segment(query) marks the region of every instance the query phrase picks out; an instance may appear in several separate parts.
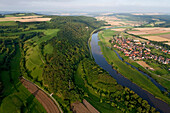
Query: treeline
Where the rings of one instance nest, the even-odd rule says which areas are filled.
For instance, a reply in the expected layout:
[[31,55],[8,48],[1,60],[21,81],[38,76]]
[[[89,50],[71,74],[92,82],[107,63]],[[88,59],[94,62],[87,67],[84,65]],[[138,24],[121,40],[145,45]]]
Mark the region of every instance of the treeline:
[[19,39],[22,39],[20,40],[25,41],[32,38],[36,36],[39,38],[40,38],[45,35],[43,32],[32,32],[25,34],[21,34],[19,35]]
[[[0,40],[0,73],[3,71],[9,71],[11,67],[10,62],[12,58],[13,58],[16,53],[16,50],[17,40],[1,39]],[[0,80],[0,100],[3,100],[4,97],[5,99],[5,95],[3,95],[3,91],[4,89],[2,79],[1,79]],[[10,77],[10,82],[13,83],[13,80],[11,74]],[[0,75],[0,79],[1,77]],[[0,102],[1,104],[1,101]]]
[[4,15],[0,14],[0,18],[4,18]]
[[[79,91],[83,92],[88,89],[90,91],[92,91],[99,95],[100,99],[100,103],[104,103],[102,102],[108,103],[113,107],[118,109],[122,111],[123,112],[137,112],[142,113],[140,112],[155,113],[156,111],[156,109],[150,106],[146,100],[144,100],[131,90],[130,89],[126,87],[122,87],[121,85],[117,84],[116,80],[113,78],[105,71],[97,65],[96,64],[94,61],[87,59],[85,59],[81,61],[79,65],[79,71],[78,76],[80,76],[84,83],[84,87],[78,86],[79,87]],[[77,84],[82,84],[81,79],[77,77],[78,80],[75,81],[80,82],[81,82]],[[84,95],[84,93],[80,93],[83,95]],[[87,94],[86,95],[87,97]]]

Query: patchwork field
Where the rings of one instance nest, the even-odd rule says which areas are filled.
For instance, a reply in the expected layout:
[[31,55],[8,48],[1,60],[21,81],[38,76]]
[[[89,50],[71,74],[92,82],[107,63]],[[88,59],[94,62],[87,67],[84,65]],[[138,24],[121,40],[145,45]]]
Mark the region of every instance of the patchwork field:
[[45,21],[49,21],[52,19],[50,18],[43,18],[43,16],[23,16],[19,17],[10,17],[0,18],[0,22],[5,21],[13,21],[26,22],[32,22]]
[[128,31],[129,35],[130,34],[138,35],[149,40],[156,41],[168,41],[169,43],[170,39],[170,28],[164,28],[157,27],[153,28],[134,28],[133,31]]
[[168,31],[170,35],[170,28],[162,28],[156,27],[158,28],[134,28],[134,30],[132,31],[128,31],[128,33],[136,35],[142,35],[155,34],[168,33]]
[[116,18],[118,17],[112,16],[100,16],[95,18],[98,20],[102,20],[105,21],[112,26],[134,26],[139,24],[133,21],[127,21]]

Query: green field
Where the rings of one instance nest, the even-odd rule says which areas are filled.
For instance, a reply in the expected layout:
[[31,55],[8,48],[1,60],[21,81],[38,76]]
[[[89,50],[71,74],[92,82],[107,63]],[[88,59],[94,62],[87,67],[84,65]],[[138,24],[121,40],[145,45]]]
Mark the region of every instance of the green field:
[[46,46],[45,44],[44,50],[44,54],[52,54],[53,50],[53,46],[51,44],[47,44]]
[[0,26],[13,26],[17,25],[17,23],[13,21],[0,21]]
[[17,47],[17,51],[15,56],[12,59],[10,64],[11,68],[11,70],[7,71],[1,71],[0,74],[1,75],[0,77],[3,83],[4,88],[3,95],[1,95],[5,98],[2,101],[0,109],[0,113],[12,113],[25,112],[40,113],[44,113],[46,112],[44,108],[43,107],[33,95],[23,86],[19,80],[20,73],[20,69],[19,65],[20,61],[20,54],[19,47]]
[[[145,76],[141,74],[141,73],[134,69],[130,66],[126,64],[119,59],[114,51],[107,47],[107,46],[109,42],[107,42],[104,40],[102,40],[106,38],[104,37],[103,38],[101,34],[99,34],[99,37],[101,41],[99,43],[100,46],[103,54],[108,62],[113,65],[114,68],[120,73],[144,89],[150,92],[156,96],[156,97],[160,98],[169,103],[170,103],[170,99],[162,94],[160,90]],[[110,34],[112,36],[114,33],[114,31],[112,35],[110,32],[106,35],[103,35],[105,36],[109,37]],[[106,32],[107,34],[107,31]]]
[[[41,37],[42,38],[34,37],[25,42],[25,44],[24,48],[26,51],[26,57],[25,55],[26,61],[26,67],[29,71],[31,76],[32,76],[34,80],[37,79],[38,81],[42,81],[43,65],[45,62],[44,56],[42,54],[40,48],[39,48],[41,43],[44,42],[48,41],[49,40],[55,36],[56,36],[58,31],[60,30],[58,29],[49,29],[47,30],[39,30],[37,31],[41,32],[39,31],[44,32],[45,36]],[[48,44],[44,46],[43,52],[46,54],[51,54],[53,51],[53,47],[49,44]]]

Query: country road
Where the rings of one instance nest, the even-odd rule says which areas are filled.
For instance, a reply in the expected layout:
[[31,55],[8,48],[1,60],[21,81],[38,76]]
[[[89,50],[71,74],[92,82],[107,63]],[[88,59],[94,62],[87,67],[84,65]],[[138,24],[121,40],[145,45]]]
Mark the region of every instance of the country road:
[[30,91],[28,92],[31,92],[35,97],[43,106],[48,113],[63,113],[63,112],[58,103],[52,96],[53,95],[51,95],[45,91],[35,84],[28,80],[23,77],[21,77],[20,80],[25,87]]

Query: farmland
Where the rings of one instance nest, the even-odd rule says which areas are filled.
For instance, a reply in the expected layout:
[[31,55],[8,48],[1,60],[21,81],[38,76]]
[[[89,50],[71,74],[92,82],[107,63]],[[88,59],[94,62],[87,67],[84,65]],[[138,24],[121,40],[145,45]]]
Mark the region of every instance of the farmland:
[[98,20],[102,20],[106,21],[108,25],[113,26],[132,26],[139,25],[139,23],[137,22],[125,20],[120,19],[115,16],[99,16],[95,18]]
[[128,33],[136,35],[144,35],[155,34],[168,33],[170,32],[170,28],[164,28],[156,27],[152,28],[153,27],[149,28],[134,28],[133,31],[128,31]]
[[24,22],[36,22],[49,21],[52,19],[50,18],[43,18],[43,16],[24,16],[16,17],[12,17],[6,16],[8,17],[0,18],[0,22],[3,22],[8,21],[6,22],[10,21],[14,21],[17,22],[15,21]]
[[169,39],[170,33],[170,28],[165,28],[155,27],[153,28],[135,28],[131,31],[127,31],[127,33],[141,36],[142,37],[149,40],[154,41],[160,42],[165,41],[170,42],[170,37]]

